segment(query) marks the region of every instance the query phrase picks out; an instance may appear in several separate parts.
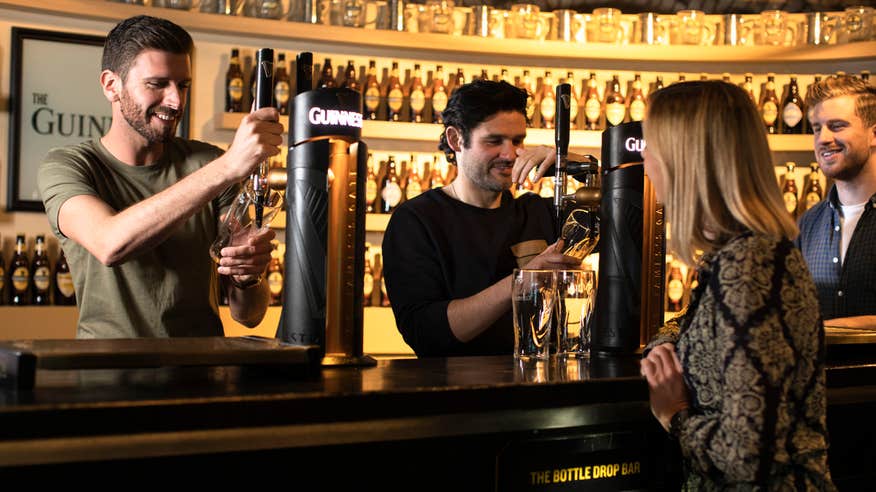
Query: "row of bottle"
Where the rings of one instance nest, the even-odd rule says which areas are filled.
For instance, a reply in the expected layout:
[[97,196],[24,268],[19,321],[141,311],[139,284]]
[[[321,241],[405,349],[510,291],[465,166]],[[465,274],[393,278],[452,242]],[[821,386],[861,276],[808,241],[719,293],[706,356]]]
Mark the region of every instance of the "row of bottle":
[[[512,76],[507,68],[500,68],[498,73],[491,73],[481,66],[479,75],[466,74],[462,67],[447,77],[441,64],[425,73],[420,63],[413,63],[413,69],[408,68],[403,83],[398,61],[391,61],[391,67],[382,67],[382,80],[378,80],[377,62],[369,59],[367,68],[351,60],[336,72],[331,58],[325,58],[322,66],[315,65],[315,87],[345,87],[362,92],[364,119],[379,120],[441,123],[441,114],[455,88],[473,79],[503,80],[527,91],[530,95],[527,113],[531,127],[552,129],[556,110],[555,83],[570,83],[572,87],[572,128],[599,131],[628,121],[640,121],[645,115],[647,94],[671,82],[661,74],[653,74],[652,82],[646,83],[641,73],[632,73],[624,80],[620,74],[599,78],[594,70],[579,82],[575,72],[566,70],[564,77],[555,77],[553,70],[547,70],[539,77],[527,68]],[[720,78],[743,87],[758,106],[768,133],[796,134],[809,132],[800,84],[796,75],[791,75],[780,98],[775,74],[767,73],[765,81],[751,73],[736,76],[725,72]],[[234,48],[227,73],[226,112],[239,112],[250,107],[244,99],[244,80],[239,58],[239,50]],[[282,114],[287,113],[289,95],[294,92],[284,54],[279,53],[275,71],[275,101]],[[719,78],[716,74],[702,73],[700,79]],[[679,72],[674,81],[686,81],[687,75]],[[869,80],[869,72],[862,71],[860,77]],[[814,75],[811,80],[816,83],[822,75]]]
[[384,161],[380,155],[376,159],[374,154],[369,154],[366,187],[366,213],[390,213],[399,205],[405,201],[411,199],[428,190],[448,185],[456,176],[457,168],[447,162],[443,153],[431,154],[387,155]]
[[8,304],[16,306],[33,305],[74,305],[76,301],[71,274],[63,250],[60,251],[53,270],[47,251],[44,235],[36,235],[33,257],[29,257],[25,235],[19,234],[16,238],[15,250],[10,260],[8,269],[0,253],[0,304]]

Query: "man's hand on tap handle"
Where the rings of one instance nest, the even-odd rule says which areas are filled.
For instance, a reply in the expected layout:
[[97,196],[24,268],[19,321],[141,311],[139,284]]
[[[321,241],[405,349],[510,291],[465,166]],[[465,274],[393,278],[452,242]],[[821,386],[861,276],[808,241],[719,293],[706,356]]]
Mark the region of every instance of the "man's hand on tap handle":
[[235,134],[232,144],[222,157],[227,173],[232,177],[232,181],[238,181],[252,174],[260,162],[280,153],[280,147],[283,143],[283,128],[279,120],[279,113],[276,108],[266,107],[252,112],[244,116]]
[[[512,169],[512,182],[522,186],[530,172],[535,168],[535,174],[532,181],[535,182],[542,178],[550,167],[554,165],[556,161],[556,151],[555,147],[541,145],[530,147],[517,149],[517,157]],[[569,160],[576,161],[583,161],[587,159],[584,156],[570,152],[568,155]]]

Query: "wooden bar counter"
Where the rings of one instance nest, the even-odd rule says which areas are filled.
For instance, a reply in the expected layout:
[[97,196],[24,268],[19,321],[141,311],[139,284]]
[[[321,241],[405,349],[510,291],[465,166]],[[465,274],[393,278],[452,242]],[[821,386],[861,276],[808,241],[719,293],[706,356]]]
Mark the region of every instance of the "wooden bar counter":
[[[19,478],[37,481],[85,478],[112,470],[140,473],[147,482],[154,471],[196,473],[201,477],[259,472],[282,473],[288,483],[320,490],[352,485],[362,488],[426,490],[451,487],[461,490],[571,490],[672,489],[679,476],[677,446],[668,440],[649,412],[647,385],[639,374],[638,357],[521,363],[508,356],[380,360],[376,367],[327,367],[301,374],[231,366],[180,367],[38,371],[34,389],[0,388],[0,478]],[[873,483],[875,450],[872,420],[876,406],[876,356],[862,345],[837,353],[828,370],[831,466],[838,483]]]

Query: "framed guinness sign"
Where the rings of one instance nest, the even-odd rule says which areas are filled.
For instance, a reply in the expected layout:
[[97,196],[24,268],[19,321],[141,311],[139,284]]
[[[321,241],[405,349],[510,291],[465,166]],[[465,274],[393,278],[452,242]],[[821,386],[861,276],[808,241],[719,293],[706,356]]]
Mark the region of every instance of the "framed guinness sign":
[[[99,36],[11,27],[11,70],[7,208],[11,211],[45,211],[37,187],[37,169],[50,149],[101,138],[110,128],[112,111],[110,103],[104,96],[99,83],[104,37]],[[177,132],[180,136],[187,137],[189,114],[187,106]]]

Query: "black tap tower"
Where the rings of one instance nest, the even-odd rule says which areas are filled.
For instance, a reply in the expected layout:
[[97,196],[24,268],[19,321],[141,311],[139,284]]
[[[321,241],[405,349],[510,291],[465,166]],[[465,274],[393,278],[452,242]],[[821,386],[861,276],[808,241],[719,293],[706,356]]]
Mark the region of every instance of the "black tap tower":
[[290,103],[286,193],[288,206],[286,228],[285,283],[283,309],[277,335],[283,341],[294,344],[319,346],[324,365],[374,365],[377,361],[363,354],[363,314],[362,295],[364,271],[365,207],[365,178],[367,174],[367,148],[361,140],[362,110],[361,96],[357,91],[341,88],[311,89],[312,58],[308,52],[297,57],[297,94]]
[[[598,172],[597,160],[591,156],[584,162],[568,161],[570,88],[568,84],[559,84],[556,89],[557,107],[555,125],[556,158],[554,200],[558,232],[562,232],[563,219],[575,208],[599,209],[599,260],[597,297],[591,333],[591,351],[596,355],[627,355],[635,353],[642,342],[651,337],[662,320],[664,246],[662,209],[656,205],[653,189],[644,175],[642,153],[644,146],[641,123],[633,122],[611,127],[602,134],[602,168],[601,187],[595,187],[589,178]],[[589,186],[580,187],[574,195],[563,195],[569,174]]]
[[[254,103],[255,109],[274,106],[273,90],[274,60],[274,51],[269,48],[262,48],[257,51],[256,62],[256,78]],[[267,162],[261,162],[258,170],[251,175],[251,184],[253,192],[255,222],[257,229],[262,227],[264,207],[268,190],[266,179],[267,175]]]

